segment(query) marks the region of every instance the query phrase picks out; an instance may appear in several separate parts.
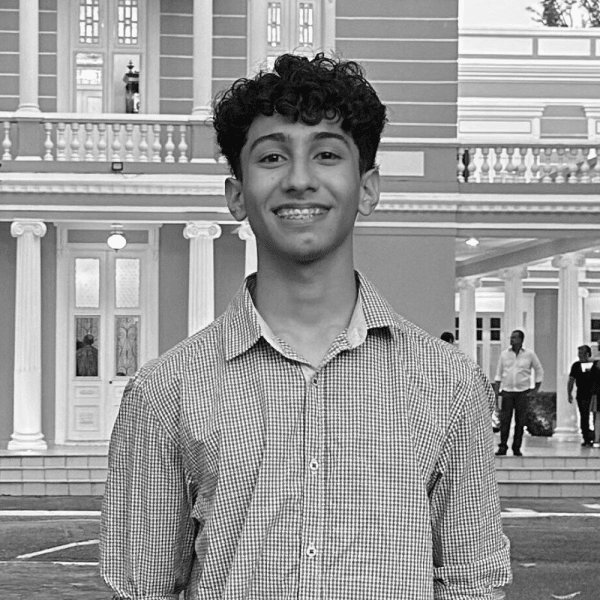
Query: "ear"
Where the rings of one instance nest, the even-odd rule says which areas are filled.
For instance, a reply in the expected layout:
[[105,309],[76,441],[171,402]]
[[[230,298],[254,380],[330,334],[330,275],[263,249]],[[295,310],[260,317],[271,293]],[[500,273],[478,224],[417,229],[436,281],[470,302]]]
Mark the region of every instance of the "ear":
[[240,180],[231,177],[226,179],[225,184],[225,195],[228,208],[233,217],[238,221],[243,221],[247,215],[243,194],[242,183]]
[[380,192],[379,187],[380,181],[380,177],[378,168],[374,168],[364,173],[361,177],[361,190],[358,208],[358,212],[364,216],[369,216],[375,209],[379,201]]

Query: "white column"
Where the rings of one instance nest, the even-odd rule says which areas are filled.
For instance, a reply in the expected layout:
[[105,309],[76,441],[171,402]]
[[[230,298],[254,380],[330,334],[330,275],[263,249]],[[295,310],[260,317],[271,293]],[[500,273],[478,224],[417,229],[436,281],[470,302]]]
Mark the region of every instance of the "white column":
[[25,112],[36,113],[40,112],[39,105],[39,15],[39,0],[20,0],[19,5],[19,81],[20,97],[18,112]]
[[468,277],[459,279],[457,283],[459,294],[459,350],[475,361],[476,357],[476,289],[480,284],[480,279]]
[[588,289],[583,287],[578,287],[579,303],[578,308],[579,323],[578,328],[578,346],[585,344],[589,344],[589,327],[590,319],[587,299],[589,298],[590,293]]
[[189,256],[188,329],[189,336],[210,324],[214,319],[214,240],[221,235],[222,229],[217,223],[197,221],[188,223],[184,229],[183,236],[190,241]]
[[212,97],[212,72],[213,50],[213,0],[194,0],[193,13],[193,107],[192,114],[206,114],[209,110]]
[[[502,340],[503,347],[507,347],[511,332],[516,329],[523,330],[523,286],[522,284],[523,278],[527,277],[527,269],[523,265],[506,269],[501,272],[501,276],[505,283],[504,289],[505,293],[504,321],[502,331],[503,335]],[[524,344],[527,345],[527,340]]]
[[45,235],[47,228],[43,222],[31,220],[14,221],[11,226],[11,235],[17,238],[15,334],[13,422],[14,430],[8,445],[8,450],[39,450],[48,448],[42,432],[41,353],[41,238]]
[[583,254],[577,253],[570,253],[555,257],[552,262],[552,266],[559,269],[558,311],[557,338],[557,426],[555,434],[559,439],[574,440],[578,439],[576,405],[568,403],[566,390],[570,366],[576,360],[579,335],[578,329],[579,323],[579,268],[585,264],[585,258]]
[[238,234],[241,240],[245,241],[245,276],[246,276],[257,271],[257,254],[256,239],[248,221],[244,221],[238,229]]

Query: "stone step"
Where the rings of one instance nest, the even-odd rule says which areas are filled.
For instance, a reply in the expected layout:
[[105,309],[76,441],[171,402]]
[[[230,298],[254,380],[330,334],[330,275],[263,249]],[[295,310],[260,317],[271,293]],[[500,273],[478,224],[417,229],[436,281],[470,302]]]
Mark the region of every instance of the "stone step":
[[535,481],[499,481],[499,494],[501,498],[521,498],[525,497],[546,498],[595,498],[600,497],[600,480],[579,480],[575,481],[547,480],[537,480]]
[[516,457],[509,455],[495,458],[497,468],[560,468],[567,467],[579,469],[588,467],[591,468],[600,468],[600,450],[586,456],[530,456]]
[[502,467],[497,468],[497,477],[499,482],[507,483],[529,481],[548,481],[548,480],[561,482],[568,481],[596,481],[600,482],[600,464],[597,468],[587,467],[577,468],[569,467],[547,468],[543,467],[537,468],[526,468],[524,467],[511,469]]
[[0,471],[6,468],[15,467],[61,468],[68,467],[108,468],[108,459],[106,455],[39,455],[33,456],[11,455],[2,455],[0,458]]

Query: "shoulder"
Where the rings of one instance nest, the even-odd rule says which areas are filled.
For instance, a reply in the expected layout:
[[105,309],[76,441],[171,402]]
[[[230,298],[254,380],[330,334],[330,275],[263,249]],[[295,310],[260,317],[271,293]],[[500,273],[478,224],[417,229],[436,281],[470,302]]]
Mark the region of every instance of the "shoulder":
[[203,371],[212,371],[212,364],[223,359],[223,318],[221,317],[204,329],[185,339],[159,357],[144,364],[129,382],[124,393],[124,401],[135,404],[140,404],[154,411],[159,418],[166,418],[171,413],[177,411],[180,401],[182,385],[190,377],[201,377]]
[[424,372],[445,380],[468,380],[481,378],[483,374],[479,366],[456,347],[430,334],[401,316],[396,314],[397,332],[398,342],[407,357],[411,358],[411,362],[418,363],[420,369]]

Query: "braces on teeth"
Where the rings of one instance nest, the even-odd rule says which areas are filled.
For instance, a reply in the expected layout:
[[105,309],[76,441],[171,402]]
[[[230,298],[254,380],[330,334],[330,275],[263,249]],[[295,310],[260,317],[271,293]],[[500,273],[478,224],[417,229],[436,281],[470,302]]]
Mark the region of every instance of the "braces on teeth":
[[282,209],[277,211],[277,215],[282,218],[295,218],[300,219],[314,216],[325,212],[325,210],[321,208],[310,208],[300,209],[296,208],[294,209]]

